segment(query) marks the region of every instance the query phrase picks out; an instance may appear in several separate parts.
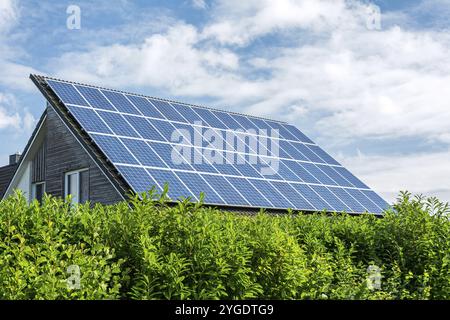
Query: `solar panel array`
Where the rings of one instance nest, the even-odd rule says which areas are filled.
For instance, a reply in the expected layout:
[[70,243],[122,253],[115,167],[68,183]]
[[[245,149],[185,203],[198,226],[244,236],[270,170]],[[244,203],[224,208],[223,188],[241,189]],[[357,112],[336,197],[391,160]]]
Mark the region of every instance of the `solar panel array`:
[[[169,197],[174,200],[187,197],[197,201],[201,192],[205,193],[204,203],[223,206],[285,209],[289,208],[305,211],[331,211],[355,213],[369,212],[378,214],[389,206],[384,200],[313,142],[294,126],[280,122],[179,103],[46,78],[47,83],[95,143],[136,193],[147,191],[154,186],[161,191],[165,184],[169,183]],[[192,141],[192,135],[202,136],[207,134],[226,138],[228,133],[234,140],[223,139],[222,145],[212,143],[213,139],[198,142]],[[277,164],[270,174],[263,174],[264,170]],[[236,150],[235,143],[244,147]],[[255,145],[254,141],[266,142]]]

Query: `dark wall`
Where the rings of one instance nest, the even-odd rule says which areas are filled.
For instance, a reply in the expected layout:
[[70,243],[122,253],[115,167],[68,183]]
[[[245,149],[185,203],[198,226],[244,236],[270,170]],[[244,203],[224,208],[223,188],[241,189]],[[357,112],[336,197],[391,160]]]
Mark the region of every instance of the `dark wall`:
[[91,202],[96,203],[111,204],[123,200],[119,194],[94,162],[58,116],[51,106],[47,106],[47,111],[46,165],[46,193],[60,197],[64,197],[64,174],[67,172],[85,168],[89,168],[89,198]]
[[3,196],[15,171],[17,164],[12,164],[14,165],[8,165],[0,168],[0,201]]

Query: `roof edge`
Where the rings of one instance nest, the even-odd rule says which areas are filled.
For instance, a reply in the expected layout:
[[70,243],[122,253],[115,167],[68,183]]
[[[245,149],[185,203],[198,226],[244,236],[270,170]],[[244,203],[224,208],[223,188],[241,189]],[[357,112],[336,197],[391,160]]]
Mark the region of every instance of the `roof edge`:
[[67,128],[88,154],[124,200],[127,199],[127,195],[132,189],[125,180],[111,164],[109,164],[107,158],[99,148],[94,144],[90,140],[87,135],[82,134],[83,130],[79,123],[71,117],[67,109],[50,88],[46,88],[47,84],[43,81],[43,77],[35,75],[30,75],[30,77],[33,82],[38,88],[44,96],[47,101]]
[[180,104],[182,105],[210,110],[238,115],[257,119],[262,120],[269,121],[281,124],[289,125],[289,123],[284,121],[263,117],[232,111],[228,111],[221,109],[199,105],[168,99],[147,95],[130,92],[93,85],[85,83],[78,82],[65,80],[53,77],[45,76],[34,74],[30,74],[30,78],[34,77],[37,78],[41,78],[72,84],[78,85],[87,86],[98,89],[111,91],[123,94],[132,95],[144,98],[149,98],[165,102],[172,103]]
[[22,165],[25,158],[35,139],[35,138],[39,132],[46,118],[47,114],[46,110],[44,110],[37,124],[22,153],[20,157],[18,162],[16,163],[16,167],[13,174],[1,199],[5,199],[10,190],[12,182],[13,182]]

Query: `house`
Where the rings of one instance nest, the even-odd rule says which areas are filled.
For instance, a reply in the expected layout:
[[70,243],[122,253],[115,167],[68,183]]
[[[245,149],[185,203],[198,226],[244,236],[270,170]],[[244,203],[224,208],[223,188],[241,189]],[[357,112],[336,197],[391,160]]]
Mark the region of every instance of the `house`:
[[0,199],[1,199],[6,191],[6,189],[14,173],[17,166],[17,164],[20,158],[20,155],[21,154],[17,153],[9,156],[9,164],[0,168]]
[[34,199],[40,201],[44,193],[59,197],[72,196],[72,201],[78,203],[89,201],[93,203],[111,204],[127,199],[128,194],[144,192],[154,187],[160,191],[169,184],[169,196],[173,201],[185,197],[198,201],[200,192],[205,192],[205,204],[229,209],[254,211],[263,208],[272,211],[285,211],[289,208],[304,211],[343,211],[355,214],[366,212],[381,214],[389,205],[373,191],[295,127],[283,122],[108,89],[31,74],[31,79],[47,100],[46,108],[20,158],[6,167],[0,169],[0,177],[4,186],[4,197],[11,195],[17,189],[22,190],[30,202]]

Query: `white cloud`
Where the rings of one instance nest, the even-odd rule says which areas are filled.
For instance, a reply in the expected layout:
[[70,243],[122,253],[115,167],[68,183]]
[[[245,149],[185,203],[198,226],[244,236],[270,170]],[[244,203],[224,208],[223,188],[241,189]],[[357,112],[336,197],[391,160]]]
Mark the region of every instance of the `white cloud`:
[[201,9],[205,9],[207,8],[207,4],[205,0],[192,0],[192,4],[194,8]]
[[35,88],[33,84],[29,79],[30,74],[36,74],[42,73],[31,67],[18,63],[5,60],[1,60],[0,56],[0,70],[2,70],[2,75],[0,78],[0,85],[16,90],[20,89],[29,92],[34,92]]
[[174,92],[189,95],[220,95],[226,89],[224,85],[231,81],[230,76],[239,66],[239,59],[237,55],[225,48],[208,47],[196,48],[199,40],[198,31],[193,26],[182,24],[177,24],[168,29],[166,34],[155,34],[147,38],[143,43],[136,45],[115,45],[103,47],[97,47],[91,51],[81,53],[77,52],[65,54],[50,64],[57,66],[56,75],[64,78],[75,79],[82,81],[125,87],[132,85],[170,88]]
[[1,0],[0,3],[0,65],[1,74],[0,81],[0,85],[17,90],[17,89],[31,92],[33,90],[33,86],[28,77],[30,73],[39,73],[36,69],[16,61],[24,54],[20,48],[11,40],[14,29],[19,24],[20,13],[18,1],[14,0]]
[[7,31],[8,31],[17,20],[18,16],[18,9],[17,4],[15,0],[4,0],[0,1],[0,37]]
[[0,107],[0,130],[3,129],[10,127],[18,129],[20,126],[21,121],[20,116],[16,113],[11,115],[2,107]]
[[25,132],[29,132],[36,123],[34,116],[25,109],[20,109],[14,96],[10,94],[5,94],[0,92],[0,131],[5,130],[12,130],[15,134],[19,134]]
[[326,31],[331,28],[335,28],[342,24],[354,23],[355,15],[349,14],[345,0],[304,0],[300,1],[292,0],[279,0],[275,1],[267,0],[250,0],[246,1],[234,0],[217,1],[219,2],[213,13],[216,19],[208,26],[204,30],[204,37],[209,38],[213,38],[223,44],[229,44],[244,45],[255,38],[263,36],[273,32],[296,28],[309,29],[313,31]]
[[406,155],[386,156],[370,156],[361,154],[357,157],[345,158],[340,159],[346,167],[389,201],[393,202],[398,195],[399,191],[406,190],[415,193],[420,193],[430,196],[438,196],[445,201],[450,202],[450,168],[447,161],[450,157],[450,151],[440,152]]

